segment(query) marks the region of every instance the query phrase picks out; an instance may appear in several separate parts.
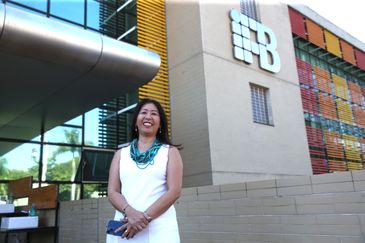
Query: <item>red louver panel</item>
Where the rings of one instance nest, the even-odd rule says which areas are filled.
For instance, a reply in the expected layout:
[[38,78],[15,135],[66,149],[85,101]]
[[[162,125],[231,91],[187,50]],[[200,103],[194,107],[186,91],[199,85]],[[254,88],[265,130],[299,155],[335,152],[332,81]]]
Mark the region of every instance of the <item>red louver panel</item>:
[[313,174],[319,174],[328,173],[328,167],[327,160],[320,158],[311,158],[311,162],[312,166]]
[[303,107],[304,112],[313,114],[318,115],[319,113],[318,108],[318,104],[317,100],[316,93],[314,90],[303,88],[305,87],[301,87],[300,90],[301,90],[301,94]]
[[357,65],[360,69],[365,70],[365,53],[359,50],[355,49],[355,54],[357,62]]
[[296,11],[290,8],[289,9],[289,13],[291,25],[292,31],[295,34],[307,40],[305,28],[304,16],[299,13]]
[[308,63],[298,58],[296,58],[296,62],[297,66],[299,80],[300,84],[302,84],[307,85],[311,87],[314,87],[314,83],[312,78],[312,74],[311,65]]
[[321,148],[324,148],[325,146],[323,141],[323,137],[322,130],[319,128],[312,127],[310,126],[306,126],[306,130],[308,142],[309,146]]

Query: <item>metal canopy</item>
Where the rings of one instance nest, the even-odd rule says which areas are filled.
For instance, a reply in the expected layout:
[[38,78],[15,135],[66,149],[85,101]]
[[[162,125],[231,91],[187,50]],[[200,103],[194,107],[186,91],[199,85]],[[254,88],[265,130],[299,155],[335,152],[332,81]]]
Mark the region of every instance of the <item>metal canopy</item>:
[[145,50],[84,29],[57,21],[46,17],[31,13],[0,3],[0,137],[23,138],[30,139],[38,135],[42,124],[46,131],[106,102],[138,88],[152,79],[156,74],[160,66],[160,58],[157,54]]

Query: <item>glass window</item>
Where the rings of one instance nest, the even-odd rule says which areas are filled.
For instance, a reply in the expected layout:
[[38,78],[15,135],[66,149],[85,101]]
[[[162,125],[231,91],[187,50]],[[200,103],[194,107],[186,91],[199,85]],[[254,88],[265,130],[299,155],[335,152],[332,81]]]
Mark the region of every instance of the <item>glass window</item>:
[[79,116],[68,121],[63,124],[69,125],[82,126],[82,115]]
[[97,108],[85,113],[85,124],[84,128],[85,136],[85,145],[95,146],[99,146],[99,125],[100,127],[99,120],[99,108]]
[[74,22],[84,25],[84,1],[64,0],[51,0],[50,5],[50,11],[51,15],[52,15]]
[[107,184],[103,184],[99,183],[101,184],[84,184],[83,194],[83,198],[86,199],[91,198],[95,198],[106,197],[107,195]]
[[64,146],[48,145],[44,145],[43,158],[43,164],[42,181],[46,180],[55,181],[69,181],[73,182],[80,162],[81,148],[79,147]]
[[46,142],[60,143],[75,144],[81,144],[82,138],[82,129],[75,128],[71,127],[59,126],[45,133],[44,140]]
[[59,193],[58,197],[59,201],[65,201],[76,200],[80,200],[81,186],[78,184],[72,183],[74,184],[61,184],[59,187]]
[[25,144],[20,143],[0,142],[0,178],[5,180],[10,179],[16,179],[28,176],[33,176],[34,180],[38,178],[38,173],[40,153],[40,145],[38,144],[25,143]]
[[87,26],[94,29],[99,30],[100,28],[100,7],[101,3],[100,3],[96,0],[88,0],[87,3]]
[[254,122],[265,124],[272,125],[271,113],[269,108],[268,101],[268,89],[254,84],[250,84],[251,90],[251,98],[253,117]]
[[47,0],[12,0],[12,2],[18,3],[25,6],[33,8],[39,10],[43,12],[46,12],[47,10]]

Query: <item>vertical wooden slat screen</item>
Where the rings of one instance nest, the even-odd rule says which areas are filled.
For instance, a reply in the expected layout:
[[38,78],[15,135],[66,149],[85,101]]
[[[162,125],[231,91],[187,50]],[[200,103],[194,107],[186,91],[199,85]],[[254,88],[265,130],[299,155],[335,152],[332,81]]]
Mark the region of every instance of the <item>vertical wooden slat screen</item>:
[[346,81],[345,79],[337,75],[332,73],[332,79],[334,84],[335,94],[337,97],[341,97],[343,99],[348,100],[349,98],[348,94],[348,90],[347,86]]
[[342,56],[340,46],[340,42],[337,36],[336,36],[330,32],[326,30],[324,30],[324,34],[325,38],[327,51],[341,58],[342,58]]
[[325,49],[325,44],[323,36],[322,28],[319,25],[308,19],[306,19],[306,23],[308,35],[308,40],[319,47]]
[[137,0],[137,38],[138,46],[157,53],[160,55],[161,61],[160,69],[155,78],[151,81],[139,89],[139,99],[147,98],[152,98],[160,102],[165,110],[169,125],[170,123],[170,103],[169,92],[168,71],[167,52],[166,31],[165,8],[165,0]]
[[305,39],[307,39],[305,27],[304,16],[299,13],[296,11],[290,8],[289,9],[289,15],[291,24],[292,32],[301,37]]
[[355,53],[357,64],[357,65],[360,69],[365,70],[365,53],[357,49],[355,49]]
[[342,40],[340,40],[341,47],[342,51],[342,55],[344,60],[354,65],[356,65],[356,61],[355,57],[354,50],[353,46],[346,42]]

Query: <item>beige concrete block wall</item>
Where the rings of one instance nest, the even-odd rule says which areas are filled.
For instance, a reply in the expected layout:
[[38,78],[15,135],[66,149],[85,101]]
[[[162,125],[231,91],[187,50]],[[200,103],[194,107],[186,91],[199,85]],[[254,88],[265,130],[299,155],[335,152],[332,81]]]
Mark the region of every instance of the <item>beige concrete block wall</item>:
[[[177,212],[181,238],[181,243],[361,243],[365,242],[365,171],[355,171],[311,176],[303,176],[287,179],[278,179],[209,186],[185,188],[181,197],[175,205]],[[105,242],[105,227],[107,220],[113,218],[114,210],[106,198],[66,202],[61,202],[59,221],[59,243],[76,243]]]
[[365,171],[356,171],[310,176],[304,176],[287,179],[279,179],[213,186],[197,187],[184,189],[183,195],[176,204],[182,241],[186,243],[316,243],[356,243],[365,242],[365,192],[363,186],[365,182]]

